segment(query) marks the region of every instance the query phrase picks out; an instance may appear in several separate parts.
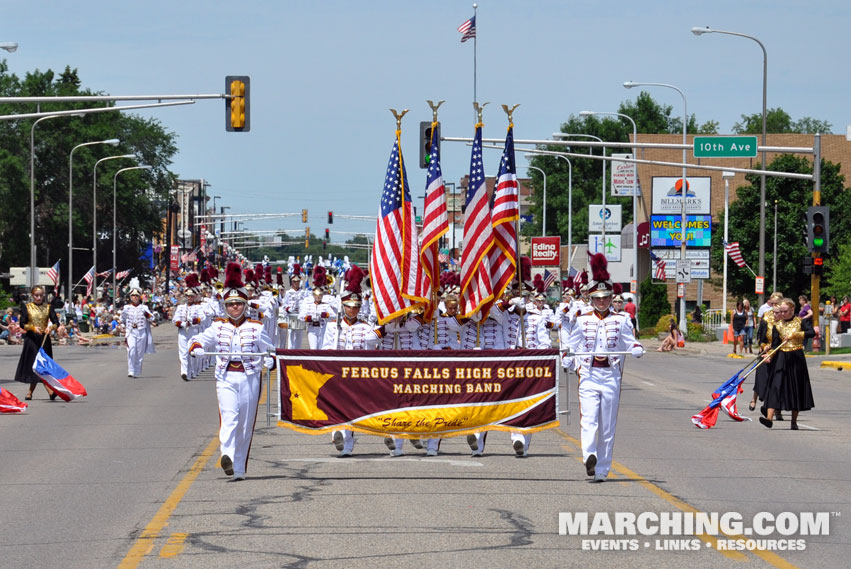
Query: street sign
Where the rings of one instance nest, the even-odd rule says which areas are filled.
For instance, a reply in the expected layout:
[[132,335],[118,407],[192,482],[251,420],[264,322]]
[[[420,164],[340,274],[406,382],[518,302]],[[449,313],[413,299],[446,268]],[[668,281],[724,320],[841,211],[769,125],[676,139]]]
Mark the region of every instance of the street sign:
[[605,217],[605,230],[608,234],[622,231],[622,205],[606,205],[605,214],[602,205],[596,205],[592,204],[587,207],[589,207],[589,233],[602,233],[602,230]]
[[684,262],[678,259],[676,266],[676,283],[687,283],[691,282],[691,266],[690,262],[687,258]]
[[759,295],[764,294],[765,277],[757,276],[755,279],[755,294]]
[[702,157],[711,158],[755,157],[757,157],[757,136],[694,136],[693,154],[696,159]]
[[622,258],[622,246],[620,234],[606,234],[605,236],[605,244],[601,234],[588,234],[588,252],[592,254],[597,253],[604,253],[608,262],[621,262]]
[[638,186],[636,164],[633,162],[627,162],[617,159],[633,159],[632,154],[616,154],[612,154],[611,169],[611,180],[610,184],[612,196],[633,196]]

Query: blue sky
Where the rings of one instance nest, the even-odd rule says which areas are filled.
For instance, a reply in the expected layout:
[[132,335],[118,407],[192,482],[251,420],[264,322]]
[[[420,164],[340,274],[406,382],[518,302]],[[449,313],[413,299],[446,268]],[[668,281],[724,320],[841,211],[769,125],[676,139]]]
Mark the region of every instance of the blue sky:
[[[445,136],[472,136],[472,40],[462,44],[456,27],[473,14],[472,1],[252,1],[148,0],[144,2],[31,0],[5,4],[0,22],[0,41],[18,41],[19,51],[5,56],[11,71],[22,76],[30,70],[77,68],[85,87],[112,94],[222,93],[226,74],[251,76],[251,133],[226,133],[221,100],[139,114],[156,117],[166,129],[177,134],[179,150],[171,169],[182,177],[208,180],[219,205],[231,206],[230,212],[298,212],[308,207],[313,234],[323,233],[328,209],[338,214],[375,215],[396,125],[388,107],[411,109],[403,123],[402,141],[413,195],[421,195],[426,173],[418,168],[418,121],[431,119],[425,99],[445,100],[440,116]],[[675,84],[687,94],[689,111],[700,122],[719,120],[721,133],[727,133],[742,115],[761,112],[762,52],[754,41],[715,34],[694,37],[690,27],[705,26],[757,36],[768,50],[768,107],[781,107],[795,119],[809,116],[830,122],[834,133],[844,133],[851,119],[848,103],[851,83],[845,60],[851,8],[847,1],[667,1],[623,2],[482,0],[478,2],[478,99],[492,102],[484,113],[485,137],[503,137],[507,121],[499,105],[521,103],[515,114],[516,138],[547,138],[571,115],[585,109],[612,111],[639,93],[621,86],[627,80]],[[469,169],[469,147],[444,142],[442,162],[445,179],[456,183]],[[681,98],[674,90],[654,88],[650,95],[682,114]],[[250,229],[303,228],[299,220],[247,224]],[[372,224],[338,221],[331,230],[374,232]],[[485,170],[494,176],[498,169],[498,150],[485,154]]]

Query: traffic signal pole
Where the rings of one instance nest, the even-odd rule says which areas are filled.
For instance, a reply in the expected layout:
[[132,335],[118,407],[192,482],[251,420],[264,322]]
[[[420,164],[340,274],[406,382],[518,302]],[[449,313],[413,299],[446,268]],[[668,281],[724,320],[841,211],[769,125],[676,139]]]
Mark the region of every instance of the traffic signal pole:
[[[814,158],[813,165],[813,181],[814,185],[813,194],[813,206],[821,206],[821,171],[820,167],[821,159],[821,147],[820,134],[816,133],[814,136],[813,151]],[[815,269],[811,277],[811,289],[810,302],[813,309],[813,325],[816,329],[819,325],[819,312],[818,308],[820,291],[820,274],[816,274]],[[812,254],[814,258],[822,255],[822,253],[814,252]]]

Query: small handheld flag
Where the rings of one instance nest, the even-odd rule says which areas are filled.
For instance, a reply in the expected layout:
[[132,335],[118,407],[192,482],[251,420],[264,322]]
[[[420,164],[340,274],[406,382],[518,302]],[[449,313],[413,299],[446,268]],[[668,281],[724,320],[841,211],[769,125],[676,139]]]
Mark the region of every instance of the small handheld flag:
[[41,348],[35,359],[33,366],[33,370],[42,380],[44,384],[54,391],[64,401],[68,402],[87,395],[86,389],[65,370],[60,366]]
[[4,388],[0,387],[0,413],[22,413],[26,411],[28,404],[19,400],[16,396]]

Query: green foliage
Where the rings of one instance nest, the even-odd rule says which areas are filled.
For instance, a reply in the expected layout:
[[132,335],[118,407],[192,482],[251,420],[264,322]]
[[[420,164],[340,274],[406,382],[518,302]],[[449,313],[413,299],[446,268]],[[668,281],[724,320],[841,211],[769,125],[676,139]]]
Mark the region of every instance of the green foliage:
[[[838,254],[825,260],[825,266],[827,277],[827,284],[822,287],[822,295],[828,297],[833,295],[840,299],[844,296],[851,295],[851,243],[846,242],[838,245],[836,250]],[[833,211],[831,211],[831,227],[833,227]]]
[[658,318],[654,327],[655,334],[660,334],[669,332],[672,320],[676,325],[677,319],[676,315],[669,313],[662,315]]
[[[289,235],[282,233],[276,236],[276,240],[283,242],[292,242],[291,244],[278,246],[262,247],[255,249],[248,249],[244,251],[245,255],[254,262],[258,262],[266,256],[273,260],[285,260],[292,256],[302,259],[312,254],[315,261],[321,256],[324,259],[330,257],[342,258],[348,255],[351,262],[365,268],[368,261],[366,248],[350,248],[343,245],[328,245],[323,250],[322,238],[311,233],[309,241],[310,248],[304,249],[304,235]],[[363,235],[356,235],[345,243],[367,245],[368,239]]]
[[[34,120],[0,121],[0,202],[4,207],[0,209],[0,267],[29,265],[30,134],[34,131],[35,212],[37,264],[47,266],[61,260],[64,282],[68,265],[69,181],[69,157],[72,149],[82,143],[116,138],[122,141],[118,147],[99,144],[77,148],[73,156],[73,187],[71,217],[75,245],[93,243],[93,209],[92,183],[94,164],[99,159],[110,155],[137,154],[138,160],[113,160],[102,163],[97,170],[98,270],[112,267],[114,174],[121,168],[143,164],[153,166],[151,171],[128,171],[117,178],[116,189],[117,264],[119,269],[133,268],[141,275],[139,256],[155,234],[161,233],[164,208],[175,177],[167,169],[176,150],[173,133],[166,132],[158,121],[116,111],[73,117],[59,117],[41,121],[33,130]],[[23,80],[9,72],[3,60],[0,64],[0,96],[52,96],[97,94],[83,88],[77,70],[67,67],[59,75],[50,70],[27,73]],[[91,252],[79,251],[74,254],[74,281],[79,280],[91,264]],[[41,112],[90,108],[92,103],[44,103]],[[0,104],[0,114],[17,114],[37,111],[34,104]]]
[[[780,108],[766,110],[766,133],[800,133],[804,134],[825,133],[830,133],[832,125],[826,121],[805,117],[797,121],[793,121],[790,115]],[[733,132],[737,134],[762,134],[762,112],[749,115],[741,115],[742,122],[733,124]]]
[[672,309],[667,297],[667,286],[663,284],[654,284],[649,277],[639,284],[639,290],[641,302],[638,312],[639,328],[642,329],[655,327],[660,319],[665,315],[669,315]]
[[[770,275],[773,267],[774,203],[777,205],[777,289],[794,298],[800,293],[809,294],[810,277],[801,272],[801,259],[808,254],[805,241],[805,217],[807,208],[812,204],[812,182],[768,176],[766,180],[766,253],[765,260],[766,272]],[[756,175],[746,175],[748,185],[736,188],[737,200],[729,205],[729,240],[746,244],[741,247],[742,257],[755,271],[758,267],[760,177]],[[845,243],[841,236],[851,235],[851,192],[845,191],[845,181],[838,165],[822,160],[821,175],[821,204],[831,206],[831,228],[830,259],[839,259],[840,243]],[[734,297],[753,295],[754,277],[747,269],[728,262],[728,293]],[[803,173],[812,173],[812,166],[806,158],[782,154],[769,164],[768,170]],[[718,275],[723,273],[723,233],[724,215],[721,211],[717,216],[716,229],[712,236],[711,262],[713,272]],[[835,281],[841,286],[841,282],[832,276],[830,266],[842,266],[840,261],[828,261],[828,269],[823,280],[825,288]]]

